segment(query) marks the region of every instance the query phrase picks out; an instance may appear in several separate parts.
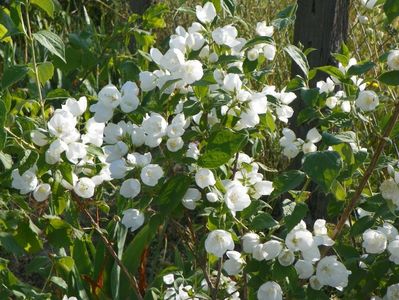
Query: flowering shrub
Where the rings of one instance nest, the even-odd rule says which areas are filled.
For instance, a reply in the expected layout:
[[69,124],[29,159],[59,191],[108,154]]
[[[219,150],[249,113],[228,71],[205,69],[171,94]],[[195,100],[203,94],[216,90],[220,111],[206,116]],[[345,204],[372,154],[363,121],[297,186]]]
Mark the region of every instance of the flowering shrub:
[[[69,299],[231,299],[335,298],[362,299],[369,296],[399,299],[399,236],[396,228],[399,202],[399,173],[397,159],[395,140],[397,136],[399,108],[396,95],[399,82],[399,50],[390,49],[379,63],[379,80],[386,88],[381,92],[372,86],[368,71],[378,66],[370,61],[356,62],[344,44],[342,52],[335,55],[340,65],[310,69],[304,52],[294,45],[280,45],[273,39],[274,31],[284,28],[281,19],[269,24],[258,22],[253,39],[240,37],[236,25],[222,25],[223,19],[211,1],[195,8],[197,20],[187,28],[177,27],[165,52],[153,47],[146,55],[149,67],[138,74],[139,80],[109,83],[94,95],[68,99],[50,113],[43,111],[42,120],[29,130],[30,140],[14,137],[25,150],[22,159],[9,166],[9,193],[3,199],[2,206],[7,207],[10,202],[24,212],[16,214],[10,208],[2,213],[0,245],[9,252],[38,254],[31,267],[46,275],[53,286]],[[267,79],[270,73],[279,71],[274,62],[276,55],[288,55],[304,72],[279,88]],[[308,220],[308,205],[312,193],[317,192],[329,199],[328,219]],[[3,285],[17,296],[27,293],[34,299],[52,298],[43,287],[42,292],[30,289],[15,278],[8,278]],[[328,73],[328,78],[311,89],[310,82],[318,72]],[[301,139],[291,121],[295,113],[298,127],[306,123],[308,130]],[[6,124],[7,107],[1,101],[1,123]],[[295,112],[291,104],[302,100],[306,108]],[[150,282],[147,278],[148,260],[152,261]],[[276,162],[263,159],[271,150]],[[372,8],[376,1],[363,1],[366,8]],[[285,19],[293,19],[294,5]],[[13,158],[3,153],[2,162]],[[6,270],[1,277],[14,276]],[[6,262],[0,262],[5,270]]]

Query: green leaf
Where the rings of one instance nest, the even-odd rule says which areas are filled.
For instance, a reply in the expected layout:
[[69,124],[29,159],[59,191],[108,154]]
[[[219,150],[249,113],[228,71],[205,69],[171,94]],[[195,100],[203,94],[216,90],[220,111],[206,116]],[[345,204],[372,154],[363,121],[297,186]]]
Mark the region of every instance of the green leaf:
[[1,101],[0,99],[0,128],[4,127],[6,123],[7,115],[7,111],[4,101]]
[[374,67],[375,67],[375,64],[372,62],[368,61],[366,62],[351,66],[348,70],[347,73],[347,75],[351,76],[356,75],[361,75],[365,73]]
[[191,182],[190,178],[184,175],[176,175],[171,178],[165,183],[163,185],[159,193],[159,196],[154,199],[154,202],[160,205],[160,211],[164,214],[168,214],[174,211],[175,208],[179,205]]
[[364,231],[372,227],[374,223],[374,221],[372,217],[368,216],[364,216],[356,221],[351,228],[350,231],[351,236],[355,236],[363,234]]
[[42,85],[44,84],[53,77],[54,71],[54,67],[52,63],[50,62],[44,62],[39,64],[38,63],[37,69],[38,67],[38,72],[39,80]]
[[383,83],[387,85],[390,85],[395,86],[399,85],[399,70],[395,70],[393,71],[389,71],[384,73],[378,77],[378,80]]
[[255,230],[261,230],[273,228],[279,225],[279,224],[276,220],[275,221],[271,215],[265,212],[259,214],[252,220],[251,224],[251,228]]
[[73,185],[73,178],[72,174],[73,172],[71,164],[65,162],[59,165],[59,169],[62,175],[62,178],[66,180],[69,184]]
[[44,47],[53,54],[60,58],[60,59],[66,63],[65,56],[65,46],[63,42],[59,36],[54,33],[47,30],[41,30],[33,34],[34,39],[37,41]]
[[308,77],[309,69],[309,65],[306,57],[302,51],[297,47],[293,45],[290,45],[286,47],[285,46],[284,50],[294,61],[300,68],[303,72],[306,77]]
[[259,36],[250,40],[243,46],[242,50],[253,47],[259,44],[264,43],[273,44],[273,40],[271,37],[263,36]]
[[52,18],[53,18],[54,14],[55,7],[53,1],[51,0],[31,0],[30,2],[35,5],[42,9]]
[[273,190],[272,196],[275,197],[294,189],[303,183],[306,177],[304,173],[298,170],[291,170],[286,172],[285,172],[278,176],[273,182],[274,192]]
[[399,16],[399,1],[395,0],[387,0],[384,5],[384,11],[387,16],[389,22],[392,22],[395,18]]
[[319,70],[323,72],[340,80],[341,81],[345,80],[345,76],[337,67],[331,66],[321,66],[323,67],[318,67],[317,70]]
[[239,151],[244,147],[247,141],[247,135],[242,133],[236,132],[226,129],[221,129],[221,130],[213,132],[209,138],[208,143],[202,156],[199,158],[198,163],[200,166],[210,168],[215,168],[220,166],[226,163]]
[[0,150],[4,149],[6,145],[7,138],[7,134],[5,130],[2,128],[0,128]]
[[324,151],[320,152],[316,152],[310,153],[305,155],[304,159],[303,168],[304,172],[315,182],[321,187],[324,192],[328,192],[332,184],[339,174],[342,168],[342,160],[340,156],[337,152],[333,151]]
[[27,66],[23,65],[15,65],[5,69],[5,70],[3,74],[2,81],[1,80],[2,89],[5,89],[23,79],[28,72],[29,68]]

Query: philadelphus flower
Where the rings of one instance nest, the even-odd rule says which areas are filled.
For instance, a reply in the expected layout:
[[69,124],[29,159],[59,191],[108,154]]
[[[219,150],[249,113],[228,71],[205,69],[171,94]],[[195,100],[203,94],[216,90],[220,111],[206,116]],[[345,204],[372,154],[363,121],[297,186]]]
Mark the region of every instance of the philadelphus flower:
[[132,199],[136,197],[140,192],[141,190],[141,186],[140,182],[136,179],[126,179],[122,184],[120,189],[120,193],[123,197]]
[[182,199],[182,203],[187,209],[194,210],[196,206],[196,202],[200,200],[201,198],[201,194],[199,190],[194,188],[189,188],[185,194]]
[[285,241],[287,247],[292,251],[303,251],[301,252],[308,250],[312,247],[314,242],[312,233],[306,229],[306,226],[302,220],[301,223],[294,227],[287,235]]
[[230,233],[226,231],[218,229],[219,230],[214,230],[209,233],[205,241],[205,248],[207,252],[212,254],[220,258],[224,255],[226,251],[235,249],[234,248],[234,242]]
[[152,113],[151,115],[146,117],[143,121],[142,124],[142,128],[147,135],[157,138],[160,138],[166,135],[166,131],[168,124],[166,121],[160,114],[156,113]]
[[255,233],[245,233],[241,238],[243,242],[243,250],[244,252],[252,254],[254,250],[254,247],[260,243],[260,236]]
[[182,138],[181,137],[178,137],[174,138],[169,138],[167,141],[166,145],[169,151],[173,152],[177,152],[178,151],[184,146],[184,142]]
[[242,267],[245,262],[238,251],[227,251],[226,254],[228,258],[224,263],[223,265],[223,269],[227,272],[228,275],[232,276],[236,275],[241,271]]
[[121,91],[121,99],[120,106],[122,111],[126,113],[129,113],[137,109],[138,105],[140,104],[138,96],[139,92],[139,88],[137,87],[136,83],[129,81],[128,81],[122,86]]
[[77,102],[77,100],[73,98],[69,98],[67,99],[65,104],[62,105],[62,110],[66,110],[70,112],[74,117],[77,117],[81,115],[86,111],[87,107],[87,98],[85,97],[81,97]]
[[382,224],[384,225],[378,227],[377,230],[384,234],[387,238],[388,242],[390,242],[396,239],[397,235],[399,234],[398,231],[392,224],[386,222]]
[[83,177],[79,179],[74,186],[73,191],[79,196],[83,198],[89,198],[93,196],[94,194],[95,184],[91,179],[86,177]]
[[266,22],[264,21],[262,22],[258,22],[256,25],[256,33],[260,36],[266,36],[270,37],[273,35],[274,31],[274,27],[272,26],[267,26]]
[[399,240],[398,238],[390,242],[387,248],[390,255],[389,260],[393,262],[398,265],[399,265]]
[[387,288],[387,292],[384,298],[384,299],[389,300],[395,300],[399,299],[399,283],[391,285]]
[[380,186],[380,190],[382,195],[384,199],[389,200],[390,200],[395,204],[398,209],[399,205],[399,187],[396,181],[395,180],[390,178],[390,179],[385,180]]
[[362,6],[363,4],[366,8],[370,9],[374,8],[374,7],[377,2],[377,0],[361,0]]
[[121,222],[126,228],[130,229],[131,232],[133,232],[142,226],[144,222],[144,214],[142,214],[139,210],[135,209],[127,209],[122,213],[123,215]]
[[370,229],[368,229],[363,233],[362,238],[363,236],[363,241],[362,245],[365,249],[366,252],[372,254],[379,254],[385,251],[385,250],[387,246],[387,238],[384,233],[380,232],[381,231]]
[[312,263],[308,261],[304,260],[298,260],[295,264],[294,266],[298,275],[298,278],[301,279],[306,279],[310,278],[313,274],[314,270]]
[[162,169],[159,165],[155,164],[149,164],[142,169],[141,172],[140,176],[143,183],[149,186],[155,186],[162,177],[163,177],[164,173]]
[[330,93],[334,91],[335,85],[334,81],[331,80],[331,78],[327,78],[327,80],[325,81],[318,81],[316,85],[319,90],[320,94],[323,93]]
[[247,193],[247,188],[242,185],[239,181],[233,181],[227,186],[227,190],[226,193],[224,197],[224,200],[228,208],[233,212],[241,211],[248,207],[252,201]]
[[203,77],[203,69],[202,64],[200,61],[196,60],[189,60],[183,63],[182,63],[178,72],[180,76],[186,84],[191,84],[199,80]]
[[33,143],[36,145],[41,147],[46,145],[48,143],[47,136],[43,133],[38,130],[33,130],[30,135]]
[[166,274],[168,275],[164,275],[163,278],[163,282],[168,285],[174,284],[172,283],[175,281],[174,274]]
[[358,97],[355,102],[357,107],[364,111],[371,111],[375,109],[378,105],[379,103],[379,99],[377,94],[373,91],[361,91]]
[[214,176],[212,172],[208,169],[202,168],[198,170],[195,176],[195,181],[198,186],[203,189],[207,187],[215,185],[216,181]]
[[218,201],[218,195],[216,193],[212,192],[208,192],[206,195],[207,200],[212,203],[214,203]]
[[282,132],[283,133],[283,137],[279,139],[280,146],[283,147],[283,154],[290,159],[296,157],[299,153],[298,144],[297,139],[295,134],[291,129],[285,128],[284,128]]
[[268,281],[260,286],[257,292],[257,299],[260,300],[282,300],[282,290],[279,284],[273,281]]
[[238,46],[236,45],[240,43],[236,40],[238,34],[237,30],[234,26],[230,25],[225,25],[227,26],[216,28],[212,33],[212,37],[216,44],[221,45],[225,45],[231,47]]
[[33,193],[33,196],[36,201],[41,202],[45,201],[49,196],[51,193],[51,187],[49,184],[45,183],[43,184],[39,184],[36,188]]
[[316,128],[312,128],[312,129],[308,131],[306,138],[307,142],[302,145],[302,149],[304,153],[316,152],[317,151],[317,147],[315,144],[321,141],[322,137]]
[[329,256],[322,258],[319,262],[317,266],[316,272],[316,276],[321,285],[325,285],[333,287],[339,290],[343,290],[348,284],[348,277],[351,272],[347,270],[343,264],[337,260],[336,256]]
[[208,2],[202,7],[198,5],[196,7],[196,15],[198,20],[203,23],[211,23],[214,19],[216,16],[216,10],[212,2]]
[[38,180],[32,168],[23,173],[21,177],[18,169],[14,169],[11,174],[12,176],[12,186],[15,190],[16,189],[20,190],[20,194],[26,194],[35,190],[35,189],[38,184]]
[[281,251],[278,257],[278,259],[279,263],[283,266],[289,266],[293,264],[295,260],[295,255],[292,251],[288,249],[285,249]]
[[390,51],[390,52],[387,58],[387,63],[390,69],[395,70],[399,70],[399,48],[398,50],[394,50]]
[[241,90],[242,82],[238,74],[227,74],[223,80],[223,89],[229,92],[235,92]]

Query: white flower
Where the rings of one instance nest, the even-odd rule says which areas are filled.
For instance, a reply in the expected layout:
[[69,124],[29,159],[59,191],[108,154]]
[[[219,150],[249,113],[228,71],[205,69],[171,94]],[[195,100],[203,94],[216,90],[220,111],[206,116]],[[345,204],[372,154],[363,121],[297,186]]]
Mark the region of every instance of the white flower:
[[182,203],[187,209],[194,210],[196,206],[196,202],[200,200],[201,198],[201,194],[199,190],[194,188],[188,188],[188,189],[182,199]]
[[63,140],[65,140],[74,135],[76,131],[75,127],[77,123],[75,118],[69,111],[63,110],[56,110],[54,114],[47,124],[50,133],[54,136],[59,138]]
[[387,238],[388,242],[390,242],[394,240],[399,233],[398,234],[398,230],[391,224],[386,222],[382,224],[384,225],[378,227],[377,229],[384,234]]
[[397,206],[399,203],[399,187],[397,183],[392,179],[387,179],[389,180],[386,180],[381,184],[380,189],[382,195],[384,199],[388,200],[392,200]]
[[279,284],[273,281],[269,281],[261,285],[257,292],[257,299],[260,300],[282,300],[282,290]]
[[196,160],[198,159],[200,153],[198,147],[196,143],[189,143],[187,153],[186,151],[186,156],[190,158],[192,158]]
[[323,286],[318,279],[316,275],[314,275],[310,277],[309,282],[312,289],[316,290],[320,290]]
[[253,259],[260,261],[264,261],[267,256],[267,252],[264,250],[263,245],[265,244],[258,244],[254,246],[252,254]]
[[355,103],[357,107],[364,111],[371,111],[375,109],[378,105],[379,103],[379,99],[377,94],[373,91],[361,91]]
[[123,216],[121,222],[125,227],[130,228],[130,231],[133,232],[143,225],[144,221],[144,214],[139,211],[140,210],[134,209],[128,209],[122,212]]
[[208,2],[202,7],[198,5],[196,7],[196,15],[198,20],[203,23],[211,23],[214,19],[216,16],[216,10],[212,2]]
[[313,143],[319,143],[317,142],[321,141],[322,137],[316,128],[313,128],[309,130],[306,137],[307,140]]
[[351,272],[347,270],[345,266],[341,262],[337,261],[336,256],[328,256],[321,259],[317,265],[316,274],[317,279],[321,285],[326,285],[337,288],[337,289],[342,291],[348,284],[348,277]]
[[294,266],[298,275],[298,278],[301,279],[306,279],[310,278],[313,274],[314,270],[312,263],[306,260],[298,260],[295,264]]
[[263,244],[263,250],[266,253],[265,260],[271,260],[279,256],[283,248],[282,243],[278,241],[272,240],[270,240]]
[[86,111],[87,107],[87,98],[85,97],[80,97],[78,101],[76,99],[72,98],[68,98],[65,103],[65,104],[62,105],[62,109],[65,110],[69,111],[74,117],[77,117],[81,115]]
[[309,231],[305,229],[295,229],[295,228],[289,232],[286,237],[285,242],[287,247],[294,252],[299,250],[300,251],[305,251],[312,247],[314,242],[312,233]]
[[142,146],[145,142],[145,134],[144,130],[136,125],[133,125],[131,133],[131,138],[133,145],[137,147]]
[[90,111],[95,113],[93,117],[95,121],[99,123],[103,123],[107,122],[112,119],[114,111],[113,108],[111,108],[102,103],[97,102],[97,103],[94,104],[90,106]]
[[234,242],[230,233],[226,231],[218,229],[219,230],[214,230],[209,233],[205,241],[205,248],[207,252],[212,254],[218,257],[222,257],[226,251],[235,249],[234,248]]
[[334,81],[331,80],[331,78],[327,78],[327,80],[325,81],[318,81],[316,85],[319,90],[320,94],[323,93],[330,93],[334,91],[335,85]]
[[166,121],[160,114],[156,113],[151,113],[151,115],[146,117],[143,121],[141,127],[147,135],[152,136],[150,137],[158,138],[162,137],[166,135],[166,131],[168,124]]
[[172,273],[170,274],[164,275],[163,278],[163,282],[168,285],[170,285],[174,283],[175,279],[173,274]]
[[227,189],[226,193],[224,197],[224,200],[227,206],[230,210],[234,212],[241,211],[248,207],[250,205],[251,201],[249,196],[247,193],[247,188],[242,185],[239,181],[232,181],[234,182],[230,183]]
[[85,177],[83,177],[79,179],[74,186],[73,191],[79,196],[83,198],[89,198],[93,196],[94,194],[95,185],[93,181],[89,178]]
[[348,113],[351,111],[351,106],[350,101],[344,100],[346,101],[342,101],[341,106],[342,111]]
[[260,181],[255,183],[254,187],[256,191],[259,195],[270,195],[273,191],[274,189],[273,184],[271,181],[267,181],[263,180],[265,181]]
[[164,173],[162,169],[159,165],[155,164],[149,164],[142,169],[141,172],[140,176],[143,183],[149,186],[155,186],[162,177],[163,177]]
[[214,176],[212,172],[208,169],[202,168],[198,170],[195,176],[195,181],[198,186],[203,189],[207,187],[215,185],[216,181]]
[[109,84],[102,88],[98,94],[98,102],[108,108],[114,109],[115,108],[120,104],[121,99],[121,95],[117,88],[113,85]]
[[140,72],[139,76],[140,84],[141,89],[145,92],[153,90],[157,85],[157,76],[155,75],[151,72],[147,71],[142,71],[144,72]]
[[32,191],[34,191],[38,183],[38,180],[32,168],[23,173],[21,177],[18,169],[14,169],[11,174],[12,174],[12,187],[16,189],[20,190],[20,194],[26,194]]
[[123,197],[132,199],[136,197],[140,192],[141,190],[141,186],[140,182],[136,179],[126,179],[122,184],[120,189],[120,193]]
[[274,58],[276,54],[276,50],[277,52],[275,45],[271,44],[265,44],[263,48],[263,53],[266,59],[270,61],[272,61]]
[[206,195],[207,200],[212,203],[214,203],[218,201],[218,195],[216,193],[212,192],[208,192]]
[[283,266],[288,266],[292,265],[295,260],[295,256],[293,252],[292,251],[288,249],[285,249],[281,251],[278,257],[278,259],[279,263]]
[[267,26],[266,22],[264,21],[262,22],[258,22],[256,25],[256,33],[260,36],[266,36],[270,37],[273,35],[274,31],[274,27],[272,26]]
[[292,108],[290,106],[286,105],[282,105],[278,107],[277,106],[276,113],[279,120],[285,123],[288,123],[288,119],[292,117],[294,112]]
[[241,91],[242,82],[238,74],[228,74],[224,77],[223,82],[223,89],[229,92],[238,92],[240,89]]
[[387,288],[387,292],[384,298],[384,300],[395,300],[399,299],[399,283],[391,285]]
[[129,113],[137,109],[137,108],[139,104],[139,100],[138,96],[139,90],[135,82],[128,81],[122,86],[121,91],[121,99],[120,106],[122,111],[126,113]]
[[183,140],[181,137],[177,137],[173,138],[169,138],[167,141],[166,145],[168,150],[172,152],[176,152],[180,150],[184,145],[184,141]]
[[34,191],[33,194],[34,199],[39,202],[42,202],[48,198],[51,193],[51,187],[49,184],[45,183],[43,184],[39,184]]
[[399,239],[394,239],[396,240],[391,241],[388,246],[387,248],[390,255],[389,260],[393,262],[398,265],[399,265]]
[[385,251],[385,250],[387,246],[387,238],[384,233],[380,232],[381,231],[370,229],[368,229],[363,233],[362,238],[363,236],[363,241],[362,245],[365,249],[366,252],[372,254],[379,254]]
[[78,163],[78,160],[83,158],[85,157],[87,153],[86,149],[86,145],[82,143],[78,142],[73,142],[68,145],[68,149],[66,149],[66,156],[69,161],[74,164]]
[[222,268],[226,271],[229,276],[233,276],[238,274],[241,270],[244,263],[245,263],[243,259],[242,260],[241,255],[239,252],[235,251],[227,251],[226,254],[228,258],[224,263]]
[[390,51],[390,52],[387,58],[387,63],[390,69],[395,70],[399,70],[399,48],[398,50],[394,50]]
[[181,77],[186,84],[191,84],[201,79],[203,75],[203,69],[202,64],[200,61],[196,60],[189,60],[183,63],[182,63],[180,67],[178,72],[180,77]]
[[43,133],[38,130],[33,130],[30,135],[33,143],[36,145],[41,147],[46,145],[48,143],[47,136]]
[[236,46],[241,43],[238,43],[240,42],[236,40],[238,34],[237,30],[234,26],[230,25],[227,25],[222,28],[216,28],[212,33],[212,37],[216,44],[221,45],[226,45],[230,47],[232,47]]
[[317,151],[317,147],[314,143],[310,142],[309,142],[302,144],[302,150],[304,153],[308,153],[315,152]]
[[243,247],[243,251],[247,253],[253,253],[254,247],[260,243],[260,238],[258,234],[250,232],[252,233],[247,233],[242,236]]
[[361,2],[367,9],[371,9],[374,8],[375,4],[376,6],[377,0],[361,0]]
[[119,159],[111,162],[109,166],[110,174],[111,178],[114,179],[120,179],[124,177],[125,177],[126,173],[128,170],[128,168],[124,159]]
[[103,140],[103,134],[105,126],[105,124],[103,123],[98,123],[93,119],[95,118],[90,118],[86,123],[86,134],[81,135],[82,142],[85,144],[92,144],[98,147],[102,146]]
[[326,106],[331,109],[334,109],[338,103],[338,98],[334,96],[332,96],[326,99]]
[[79,300],[75,297],[69,297],[66,295],[64,295],[62,300]]
[[326,221],[323,219],[317,219],[314,224],[313,228],[314,234],[314,240],[317,246],[322,245],[331,246],[335,243],[334,242],[328,235],[327,227],[326,226]]
[[259,55],[259,50],[255,48],[250,49],[247,53],[247,57],[249,61],[254,61],[258,59]]

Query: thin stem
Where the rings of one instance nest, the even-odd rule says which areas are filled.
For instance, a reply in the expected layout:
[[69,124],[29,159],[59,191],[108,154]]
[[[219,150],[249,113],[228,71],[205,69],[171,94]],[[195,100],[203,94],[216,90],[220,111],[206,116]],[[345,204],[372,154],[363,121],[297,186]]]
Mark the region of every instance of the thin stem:
[[35,77],[36,84],[37,86],[40,104],[42,117],[43,118],[44,126],[46,126],[45,111],[45,102],[42,95],[41,87],[37,65],[36,58],[35,45],[33,37],[31,30],[29,12],[30,5],[29,0],[26,3],[26,8],[27,28],[28,38],[30,43],[32,55],[33,65]]
[[109,241],[102,232],[101,229],[87,210],[86,208],[83,208],[83,210],[89,218],[89,219],[92,224],[92,225],[103,241],[108,251],[117,263],[118,265],[125,274],[134,290],[136,296],[139,300],[143,300],[143,298],[140,292],[139,286],[137,281],[135,277],[131,274],[115,252],[110,242]]
[[339,220],[332,235],[332,239],[335,240],[341,232],[345,224],[360,198],[361,194],[376,166],[379,158],[390,135],[398,119],[399,115],[399,102],[397,102],[393,113],[385,129],[375,152],[370,163],[361,180],[359,185],[351,199],[349,203],[346,207]]
[[223,257],[221,257],[218,262],[218,267],[217,276],[215,284],[215,287],[213,291],[212,299],[217,300],[218,300],[217,295],[218,297],[218,291],[220,283],[222,271],[223,259]]

